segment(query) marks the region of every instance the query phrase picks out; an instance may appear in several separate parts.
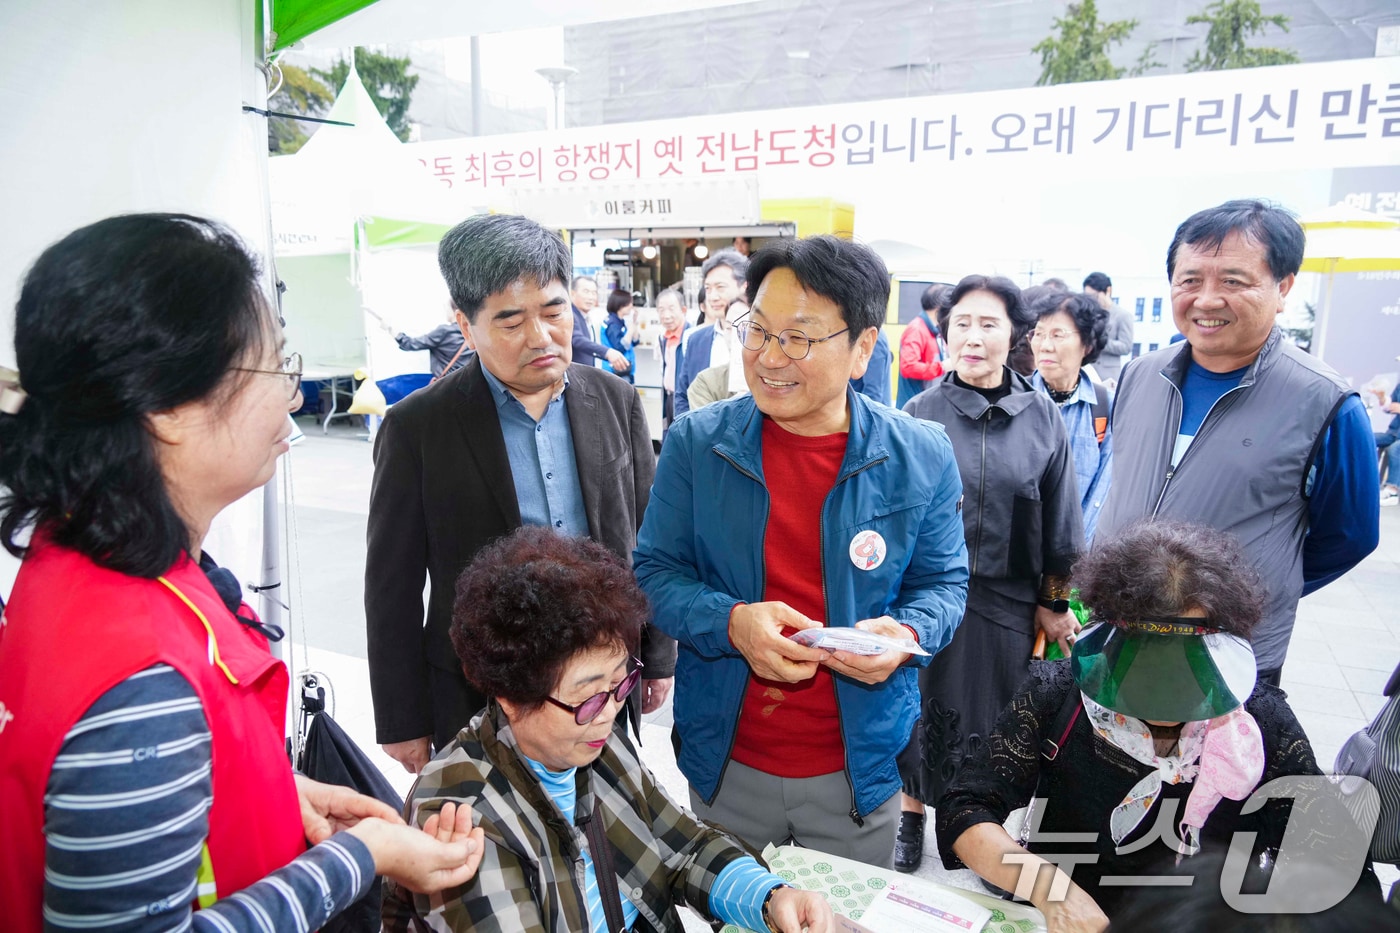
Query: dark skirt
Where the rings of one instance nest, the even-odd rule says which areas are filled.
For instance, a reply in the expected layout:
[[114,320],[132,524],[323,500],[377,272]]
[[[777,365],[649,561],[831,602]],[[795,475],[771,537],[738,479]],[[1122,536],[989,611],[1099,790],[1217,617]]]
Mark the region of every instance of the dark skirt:
[[950,645],[938,653],[920,673],[921,717],[899,762],[904,792],[928,805],[934,804],[952,779],[964,758],[982,745],[1000,713],[1026,679],[1034,643],[1034,603],[1024,603],[994,594],[979,594],[979,587],[971,587],[967,609]]

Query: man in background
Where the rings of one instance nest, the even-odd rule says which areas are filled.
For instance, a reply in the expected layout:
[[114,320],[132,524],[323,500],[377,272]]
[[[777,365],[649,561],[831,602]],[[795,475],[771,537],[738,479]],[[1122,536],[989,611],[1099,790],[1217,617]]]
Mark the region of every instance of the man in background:
[[596,282],[590,276],[580,275],[574,277],[570,285],[570,295],[573,313],[571,348],[573,362],[585,366],[594,366],[599,358],[606,359],[616,373],[626,373],[630,367],[623,353],[606,346],[595,339],[589,321],[589,314],[598,304],[598,290]]
[[734,299],[743,297],[749,261],[737,251],[728,249],[716,252],[706,260],[702,267],[705,299],[704,303],[705,323],[691,330],[686,336],[677,355],[676,367],[675,416],[679,417],[689,410],[688,391],[690,384],[705,370],[728,363],[733,355],[732,323],[726,315]]
[[886,336],[882,328],[878,333],[876,342],[865,373],[859,377],[853,377],[850,381],[854,389],[872,400],[890,406],[893,356]]
[[469,362],[473,352],[466,348],[461,330],[455,321],[445,323],[418,337],[412,337],[401,331],[393,334],[396,343],[400,349],[408,352],[428,350],[430,359],[430,370],[433,378],[437,379],[456,371]]
[[1134,324],[1131,316],[1113,300],[1111,279],[1103,272],[1092,272],[1083,282],[1084,293],[1095,299],[1109,314],[1104,346],[1093,366],[1101,379],[1110,389],[1115,387],[1123,365],[1123,357],[1132,353]]
[[916,395],[930,387],[943,373],[944,348],[936,321],[938,305],[948,286],[936,283],[927,287],[921,295],[921,312],[906,327],[900,341],[899,384],[896,407],[901,407]]

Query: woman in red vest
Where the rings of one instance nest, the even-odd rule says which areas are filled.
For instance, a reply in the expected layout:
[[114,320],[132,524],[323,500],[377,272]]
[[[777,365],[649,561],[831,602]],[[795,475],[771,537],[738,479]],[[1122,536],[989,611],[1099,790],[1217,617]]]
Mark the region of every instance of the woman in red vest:
[[0,480],[10,493],[0,504],[0,541],[24,559],[0,628],[0,895],[8,930],[313,929],[364,895],[378,873],[425,892],[463,883],[474,873],[484,847],[467,814],[451,814],[421,833],[377,800],[292,775],[283,749],[288,672],[269,654],[267,636],[282,637],[240,601],[237,580],[201,550],[209,524],[224,507],[272,479],[290,429],[287,413],[300,407],[300,357],[285,352],[279,323],[260,290],[257,264],[228,229],[194,216],[151,214],[115,217],[78,230],[44,251],[26,277],[16,310],[15,343],[21,378],[8,370],[0,380]]

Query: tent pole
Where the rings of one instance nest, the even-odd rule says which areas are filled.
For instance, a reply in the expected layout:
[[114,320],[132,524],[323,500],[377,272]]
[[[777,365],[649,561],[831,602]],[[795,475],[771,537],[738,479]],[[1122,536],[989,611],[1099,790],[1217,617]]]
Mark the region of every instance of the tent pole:
[[[258,613],[264,623],[282,628],[289,636],[280,641],[269,641],[270,652],[287,666],[290,674],[294,657],[293,639],[283,615],[284,597],[287,589],[281,586],[282,574],[280,539],[283,526],[277,483],[282,471],[291,468],[286,458],[279,458],[278,468],[263,488],[261,565],[258,583]],[[258,182],[265,210],[265,237],[260,251],[265,257],[264,286],[279,323],[284,325],[281,298],[281,281],[276,269],[275,236],[272,222],[268,154],[265,146],[260,146],[258,165]],[[259,89],[264,105],[267,98],[267,73],[262,67],[267,60],[268,34],[272,20],[270,1],[259,2],[261,28],[255,38],[255,62],[261,75]],[[294,735],[297,687],[289,682],[288,721],[283,725],[286,736]]]
[[1326,291],[1321,311],[1316,317],[1314,322],[1312,346],[1310,348],[1312,354],[1319,359],[1325,361],[1324,350],[1332,300],[1335,269],[1335,260],[1329,260],[1329,266]]
[[480,37],[474,34],[470,39],[470,55],[471,59],[470,70],[472,116],[471,121],[471,131],[473,136],[482,136],[484,96],[482,85],[482,77],[480,43]]
[[[279,498],[277,485],[278,477],[277,473],[263,486],[262,564],[259,582],[260,598],[259,614],[264,624],[287,629],[283,622],[283,588],[280,581],[281,573],[279,538],[281,528]],[[270,642],[271,652],[290,667],[293,659],[292,646],[287,639]],[[290,468],[284,460],[279,466],[279,470]]]

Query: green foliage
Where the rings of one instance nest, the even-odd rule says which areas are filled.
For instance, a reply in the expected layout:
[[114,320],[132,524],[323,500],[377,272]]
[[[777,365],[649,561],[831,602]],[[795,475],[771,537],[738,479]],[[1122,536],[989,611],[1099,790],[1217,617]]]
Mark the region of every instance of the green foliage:
[[1133,67],[1128,72],[1129,76],[1136,77],[1144,75],[1149,69],[1165,67],[1164,63],[1157,60],[1155,55],[1157,44],[1153,42],[1148,44],[1143,50]]
[[[314,116],[322,114],[334,100],[331,90],[321,81],[294,65],[282,64],[280,68],[282,76],[282,85],[268,101],[268,109],[281,112],[305,114]],[[301,123],[290,118],[274,117],[268,120],[268,141],[270,154],[294,154],[310,138]]]
[[[356,47],[354,55],[355,67],[369,95],[391,129],[403,141],[407,141],[410,131],[408,114],[412,92],[419,80],[419,76],[407,74],[407,70],[412,64],[410,58],[396,58]],[[348,75],[350,66],[348,61],[340,59],[327,71],[313,69],[314,73],[339,93]]]
[[1162,66],[1154,57],[1154,45],[1149,45],[1131,70],[1113,65],[1108,53],[1110,47],[1126,40],[1139,23],[1136,19],[1099,23],[1095,0],[1068,4],[1065,17],[1057,17],[1052,24],[1059,34],[1048,36],[1030,50],[1041,55],[1042,71],[1036,85],[1049,85],[1122,78],[1125,74],[1141,75],[1151,68]]
[[1297,52],[1290,49],[1266,47],[1249,47],[1245,44],[1251,36],[1265,32],[1271,24],[1288,32],[1289,17],[1281,14],[1264,16],[1257,0],[1216,0],[1199,13],[1188,16],[1186,25],[1209,24],[1204,49],[1197,50],[1185,64],[1187,72],[1220,70],[1296,63],[1301,60]]

